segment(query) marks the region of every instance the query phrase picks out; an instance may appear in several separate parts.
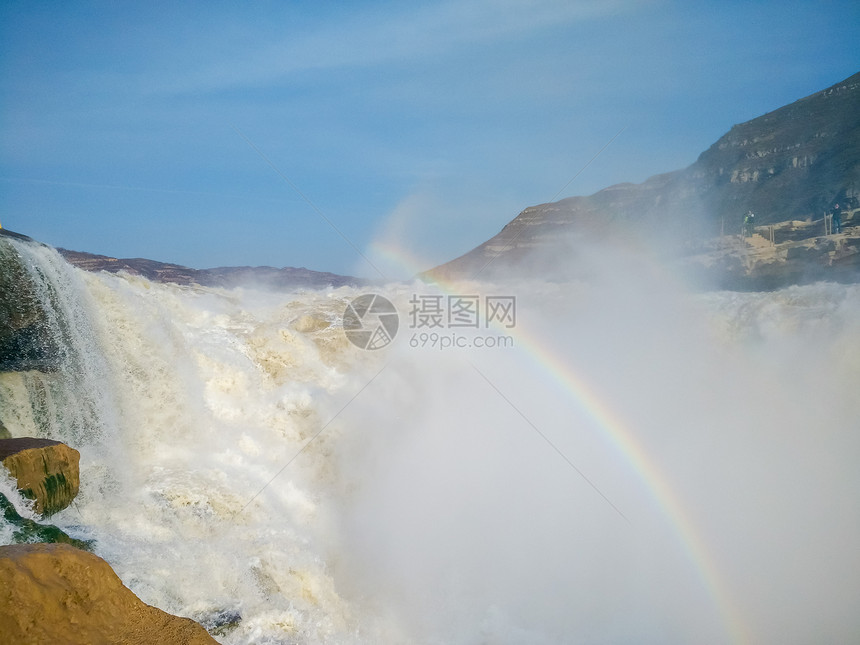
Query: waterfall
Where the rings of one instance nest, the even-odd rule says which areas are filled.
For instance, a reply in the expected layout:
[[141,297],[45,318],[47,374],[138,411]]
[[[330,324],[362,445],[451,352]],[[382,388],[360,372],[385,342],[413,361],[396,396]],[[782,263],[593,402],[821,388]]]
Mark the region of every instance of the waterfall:
[[[516,344],[479,349],[423,347],[407,313],[420,285],[390,285],[380,290],[399,310],[401,330],[388,349],[367,352],[352,345],[340,328],[345,309],[361,292],[348,288],[286,293],[157,284],[137,276],[86,273],[68,266],[54,250],[34,242],[0,235],[0,365],[0,418],[15,436],[31,435],[62,440],[81,451],[81,490],[74,505],[50,518],[59,528],[93,546],[142,601],[200,621],[224,644],[397,643],[435,644],[599,642],[852,642],[859,629],[854,599],[860,595],[856,550],[860,527],[856,388],[860,377],[860,286],[823,283],[766,293],[690,293],[619,262],[596,283],[467,285],[462,293],[517,294]],[[15,498],[9,480],[1,479],[0,492]],[[0,541],[11,538],[0,520]]]
[[52,248],[30,240],[4,235],[0,237],[0,283],[5,346],[24,358],[0,368],[0,404],[5,425],[15,427],[19,436],[35,436],[64,441],[76,445],[98,444],[116,432],[117,413],[114,401],[114,380],[99,347],[91,316],[94,306],[77,270],[72,267]]
[[[95,540],[94,552],[108,560],[123,580],[142,599],[172,613],[193,617],[232,642],[291,642],[324,642],[335,633],[340,643],[358,629],[347,605],[336,593],[326,565],[326,547],[318,534],[319,492],[332,479],[325,458],[329,437],[320,438],[277,482],[272,480],[334,410],[344,379],[338,368],[348,342],[329,325],[340,313],[342,297],[324,292],[273,302],[268,295],[154,284],[138,277],[87,274],[68,265],[55,250],[35,242],[1,236],[0,257],[4,276],[2,301],[14,304],[17,323],[33,329],[25,336],[34,345],[27,361],[8,366],[0,375],[0,417],[14,436],[38,436],[61,440],[81,451],[81,490],[74,506],[50,519],[76,538]],[[295,328],[314,327],[313,341]]]

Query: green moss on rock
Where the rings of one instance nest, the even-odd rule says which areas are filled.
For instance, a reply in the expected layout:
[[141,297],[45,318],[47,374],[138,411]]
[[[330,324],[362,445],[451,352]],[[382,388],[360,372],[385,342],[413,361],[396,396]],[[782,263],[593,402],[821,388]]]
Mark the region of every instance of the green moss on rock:
[[16,438],[14,439],[0,439],[0,461],[16,479],[18,488],[24,496],[35,501],[35,510],[44,515],[50,515],[67,507],[77,494],[79,486],[79,452],[60,442],[46,439],[32,438]]
[[0,492],[0,511],[7,522],[15,527],[13,537],[14,543],[64,543],[88,551],[92,550],[94,542],[89,540],[80,540],[71,537],[56,526],[46,524],[42,524],[30,519],[22,517],[17,511],[14,505]]

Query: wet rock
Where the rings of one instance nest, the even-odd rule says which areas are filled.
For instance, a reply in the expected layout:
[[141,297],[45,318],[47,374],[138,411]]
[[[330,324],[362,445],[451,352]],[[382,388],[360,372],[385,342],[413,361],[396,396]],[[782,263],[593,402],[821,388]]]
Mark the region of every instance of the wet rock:
[[46,439],[28,438],[0,439],[0,461],[16,479],[18,488],[24,496],[35,501],[35,510],[44,515],[50,515],[69,506],[79,490],[79,466],[80,452],[60,442]]
[[64,544],[24,544],[0,547],[0,578],[5,582],[0,589],[0,633],[5,643],[63,643],[69,645],[85,645],[119,643],[174,645],[218,645],[202,626],[188,618],[177,617],[142,602],[125,586],[107,563],[99,557]]
[[237,628],[241,622],[242,618],[241,614],[238,610],[230,609],[222,609],[197,618],[199,623],[206,628],[208,632],[216,636],[225,636]]
[[88,540],[81,540],[73,538],[57,527],[49,524],[43,524],[21,516],[10,501],[4,495],[0,493],[0,514],[8,523],[14,527],[13,537],[14,543],[64,543],[80,549],[90,551],[93,546],[93,542]]

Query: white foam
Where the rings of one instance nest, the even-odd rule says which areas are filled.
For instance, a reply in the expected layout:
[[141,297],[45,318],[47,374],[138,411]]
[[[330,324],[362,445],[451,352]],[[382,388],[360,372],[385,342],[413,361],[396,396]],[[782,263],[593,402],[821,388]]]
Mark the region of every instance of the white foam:
[[[362,352],[348,343],[337,326],[352,289],[284,294],[158,285],[138,277],[73,272],[48,254],[33,261],[47,263],[73,303],[75,368],[53,374],[2,375],[0,385],[3,418],[17,434],[39,431],[81,448],[81,492],[76,505],[51,520],[97,542],[95,550],[146,603],[205,621],[223,610],[241,613],[239,627],[217,638],[224,643],[370,643],[729,642],[729,632],[696,563],[687,558],[675,526],[625,456],[558,380],[521,347],[491,352],[414,351],[408,345],[408,299],[418,284],[386,288],[401,313],[401,334],[390,352]],[[644,446],[701,534],[750,634],[759,642],[800,642],[822,633],[839,641],[859,631],[852,600],[860,595],[856,544],[860,529],[856,387],[860,372],[860,287],[822,284],[763,294],[649,292],[605,284],[505,286],[520,296],[522,325],[599,392]],[[628,524],[533,431],[517,410],[551,439],[629,518]],[[471,368],[470,360],[510,399],[507,403]],[[48,421],[36,419],[33,402],[49,406]],[[83,411],[67,410],[76,401],[87,402]]]

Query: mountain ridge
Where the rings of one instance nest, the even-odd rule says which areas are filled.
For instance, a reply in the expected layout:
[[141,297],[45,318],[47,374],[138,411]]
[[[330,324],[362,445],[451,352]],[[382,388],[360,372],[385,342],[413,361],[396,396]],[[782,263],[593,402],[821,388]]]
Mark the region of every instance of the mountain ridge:
[[278,290],[301,288],[319,289],[328,287],[361,286],[366,282],[360,278],[310,270],[305,268],[285,267],[279,268],[266,266],[218,267],[206,269],[195,269],[181,265],[140,258],[119,258],[59,248],[58,252],[72,265],[88,271],[106,271],[112,273],[124,272],[145,277],[155,282],[230,288],[238,286],[255,286]]
[[579,236],[629,235],[659,242],[674,253],[686,254],[685,247],[697,246],[704,240],[729,233],[740,233],[746,211],[755,211],[757,225],[798,220],[810,221],[823,217],[837,200],[854,201],[860,180],[860,72],[836,84],[746,122],[733,126],[686,168],[657,174],[638,184],[624,183],[612,185],[588,196],[577,196],[525,208],[496,235],[463,255],[420,275],[429,280],[475,277],[490,267],[493,273],[518,273],[527,259],[556,246],[559,240]]

